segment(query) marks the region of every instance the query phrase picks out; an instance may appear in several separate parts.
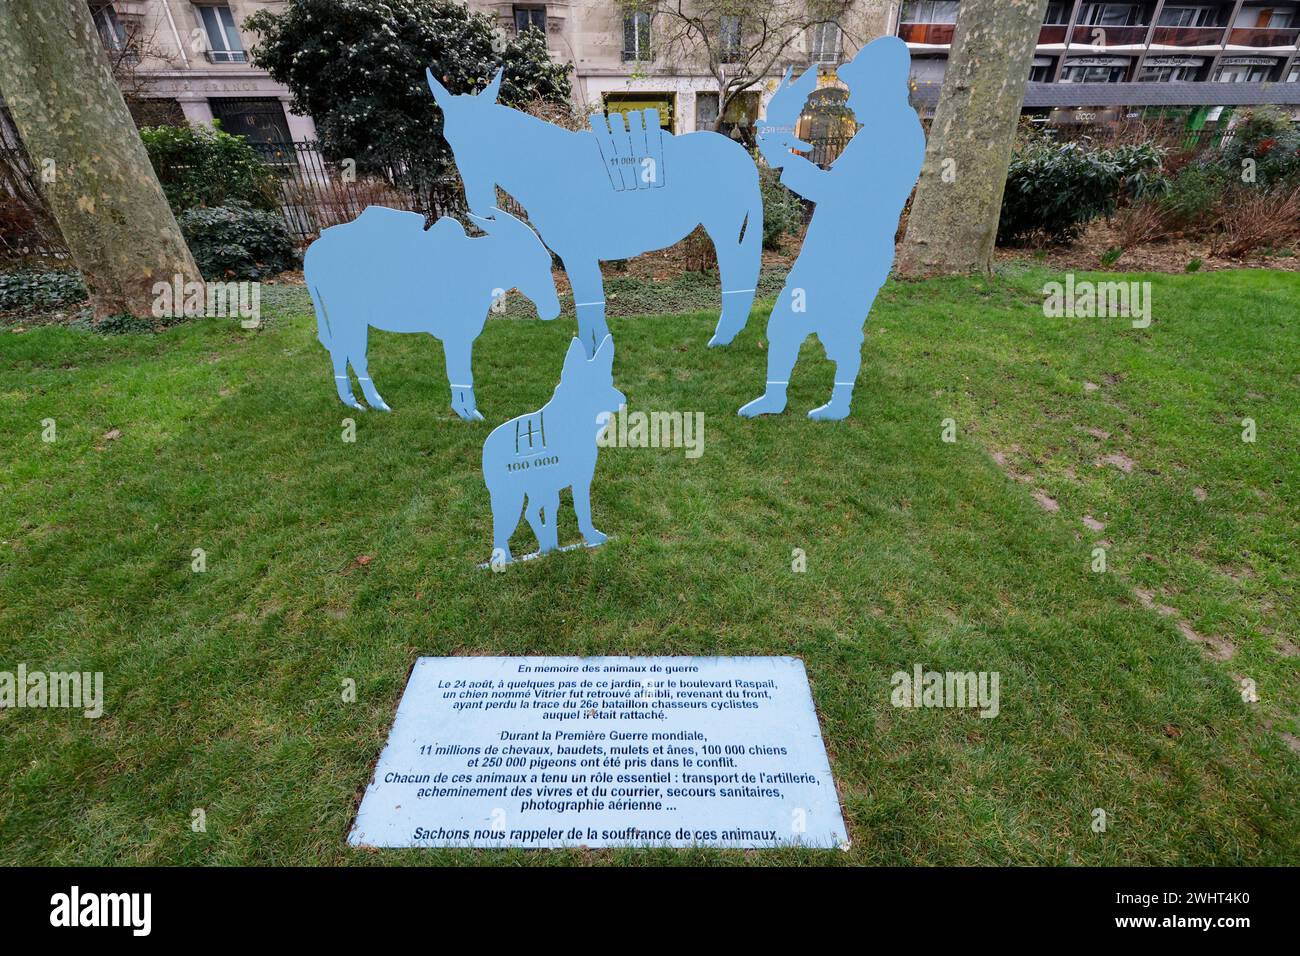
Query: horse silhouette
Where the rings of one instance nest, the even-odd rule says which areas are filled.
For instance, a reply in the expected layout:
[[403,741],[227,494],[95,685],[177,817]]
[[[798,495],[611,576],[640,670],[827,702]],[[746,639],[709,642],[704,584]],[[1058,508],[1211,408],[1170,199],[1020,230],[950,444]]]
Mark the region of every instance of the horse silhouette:
[[[852,394],[860,366],[864,324],[878,292],[890,273],[894,257],[894,239],[901,211],[919,175],[925,147],[924,132],[908,97],[910,58],[906,45],[896,37],[883,37],[867,45],[836,72],[849,86],[848,106],[862,126],[828,170],[789,150],[807,147],[792,136],[792,127],[760,123],[759,148],[771,166],[782,169],[781,183],[816,204],[800,253],[772,310],[768,324],[767,377],[765,393],[738,410],[743,417],[779,413],[785,409],[787,386],[803,340],[815,333],[836,368],[831,400],[808,413],[812,419],[839,420],[850,414]],[[790,102],[789,95],[808,92],[815,81],[815,67],[791,84],[789,71],[772,101]]]
[[564,360],[560,380],[550,400],[540,410],[512,419],[493,430],[484,442],[482,460],[483,476],[489,492],[493,519],[493,565],[513,561],[508,542],[519,521],[520,512],[527,498],[525,516],[537,538],[541,554],[558,547],[557,515],[561,490],[570,486],[579,527],[588,546],[601,545],[607,537],[592,525],[590,487],[598,457],[597,437],[626,398],[612,383],[613,341],[607,334],[591,360],[586,357],[585,348],[577,338],[572,339]]
[[[761,259],[762,203],[757,170],[746,150],[723,135],[706,131],[676,136],[637,123],[632,135],[611,137],[613,143],[631,143],[631,154],[606,157],[596,131],[570,131],[497,103],[501,72],[478,94],[453,95],[427,70],[428,85],[444,115],[444,134],[453,152],[471,210],[482,216],[495,205],[498,186],[520,203],[545,243],[561,258],[573,290],[581,340],[590,356],[607,334],[600,260],[622,259],[672,245],[702,225],[715,246],[722,286],[722,309],[711,345],[726,345],[744,328],[753,301]],[[625,188],[631,175],[656,188]],[[610,116],[616,134],[624,133],[621,115]]]
[[481,221],[487,235],[469,239],[459,221],[443,217],[426,230],[423,215],[371,205],[352,222],[329,227],[310,246],[304,256],[304,275],[318,320],[318,338],[331,354],[338,396],[345,405],[363,410],[353,395],[346,367],[351,363],[368,403],[377,410],[390,411],[370,379],[366,358],[369,327],[403,333],[426,332],[442,341],[453,409],[463,420],[483,419],[476,406],[471,363],[473,343],[482,330],[489,309],[511,288],[517,288],[533,303],[542,319],[554,319],[561,312],[548,251],[527,224],[497,209],[498,217]]

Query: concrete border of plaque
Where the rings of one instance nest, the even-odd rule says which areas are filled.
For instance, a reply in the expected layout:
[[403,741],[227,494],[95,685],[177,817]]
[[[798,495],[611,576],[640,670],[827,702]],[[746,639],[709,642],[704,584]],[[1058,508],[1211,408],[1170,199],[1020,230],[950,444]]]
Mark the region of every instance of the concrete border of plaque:
[[793,846],[847,849],[849,842],[803,663],[794,657],[421,657],[415,665],[347,842],[374,847],[613,847],[644,846],[750,848]]

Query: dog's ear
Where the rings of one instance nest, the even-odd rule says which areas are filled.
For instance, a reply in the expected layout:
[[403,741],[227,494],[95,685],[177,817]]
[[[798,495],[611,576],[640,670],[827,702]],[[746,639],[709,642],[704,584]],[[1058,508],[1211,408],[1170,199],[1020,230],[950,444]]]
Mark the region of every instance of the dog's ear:
[[581,374],[587,362],[585,349],[580,340],[575,337],[571,341],[565,356],[562,372],[562,379],[572,379]]

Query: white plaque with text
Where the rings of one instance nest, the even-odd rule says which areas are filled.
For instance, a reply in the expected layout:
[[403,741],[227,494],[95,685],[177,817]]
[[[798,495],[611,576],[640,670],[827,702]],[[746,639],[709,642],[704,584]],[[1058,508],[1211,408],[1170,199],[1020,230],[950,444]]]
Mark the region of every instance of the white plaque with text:
[[847,849],[847,836],[802,661],[789,657],[600,657],[457,657],[418,659],[400,703],[392,730],[349,836],[350,844],[385,847],[612,847],[650,845],[752,848],[796,845]]

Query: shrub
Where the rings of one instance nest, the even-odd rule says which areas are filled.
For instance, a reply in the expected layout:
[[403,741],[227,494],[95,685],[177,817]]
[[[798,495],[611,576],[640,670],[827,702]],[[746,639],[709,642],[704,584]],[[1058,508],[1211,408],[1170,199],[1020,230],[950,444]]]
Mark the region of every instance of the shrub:
[[1010,164],[999,224],[998,242],[1014,246],[1039,233],[1056,242],[1073,240],[1089,222],[1114,211],[1126,184],[1134,195],[1160,192],[1158,172],[1163,150],[1155,145],[1122,146],[1112,150],[1093,148],[1083,143],[1059,143],[1037,137],[1020,146]]
[[1231,175],[1218,165],[1206,163],[1188,165],[1172,179],[1168,191],[1159,201],[1170,229],[1193,229],[1206,227],[1216,219],[1220,199],[1231,184]]
[[1013,245],[1022,243],[1034,234],[1041,234],[1054,241],[1067,241],[1076,237],[1088,222],[1114,209],[1120,183],[1119,167],[1105,156],[1090,153],[1079,143],[1033,142],[1015,154],[1010,163],[999,223],[998,240],[1000,244]]
[[1249,160],[1253,162],[1255,184],[1270,186],[1293,177],[1300,178],[1300,128],[1293,125],[1288,115],[1275,107],[1268,106],[1248,110],[1234,129],[1234,135],[1222,153],[1221,162],[1227,172],[1240,181]]
[[294,244],[283,222],[275,215],[254,208],[246,202],[236,200],[214,208],[197,207],[186,211],[179,218],[179,224],[197,263],[205,278],[212,280],[237,279],[259,279],[294,267],[296,263]]
[[763,206],[763,232],[762,245],[764,249],[773,250],[780,249],[783,236],[797,233],[803,221],[804,213],[802,201],[779,181],[779,171],[766,166],[760,166],[760,184]]
[[1276,249],[1284,247],[1300,237],[1300,186],[1280,186],[1267,190],[1258,187],[1238,186],[1223,201],[1220,216],[1221,234],[1216,238],[1212,248],[1214,254],[1240,259],[1256,249]]
[[54,309],[84,300],[89,294],[78,273],[58,270],[20,270],[0,274],[0,312],[34,312]]
[[241,137],[233,136],[212,126],[154,126],[141,129],[140,134],[168,201],[176,213],[198,206],[221,206],[232,200],[242,201],[257,208],[271,210],[277,207],[274,173],[261,159],[255,149]]
[[1154,241],[1166,238],[1169,234],[1171,217],[1161,201],[1153,199],[1140,199],[1132,202],[1119,210],[1116,214],[1114,220],[1116,232],[1120,239],[1120,248],[1125,250]]
[[1111,155],[1119,168],[1125,194],[1130,198],[1139,200],[1162,196],[1168,192],[1170,185],[1163,172],[1163,164],[1167,149],[1152,143],[1122,145],[1111,150]]

